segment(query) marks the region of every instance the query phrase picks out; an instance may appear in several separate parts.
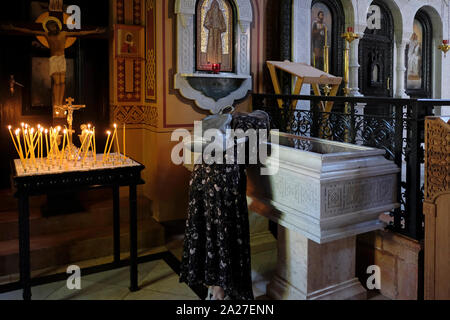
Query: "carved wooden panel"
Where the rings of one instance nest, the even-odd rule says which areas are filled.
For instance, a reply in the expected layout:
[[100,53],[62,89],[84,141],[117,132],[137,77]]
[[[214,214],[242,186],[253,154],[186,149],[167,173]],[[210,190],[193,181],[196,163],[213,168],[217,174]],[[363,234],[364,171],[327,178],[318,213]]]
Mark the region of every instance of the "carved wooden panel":
[[156,99],[157,78],[156,77],[157,68],[156,63],[156,0],[146,0],[146,47],[145,60],[146,58],[145,67],[145,97],[147,101],[155,101]]
[[425,201],[434,202],[435,198],[440,194],[450,190],[450,140],[449,125],[444,123],[440,118],[434,118],[426,120],[426,151],[425,155],[426,159],[425,186]]
[[424,204],[425,224],[425,299],[432,300],[446,300],[450,299],[450,275],[448,271],[450,256],[450,122],[446,123],[439,118],[432,117],[426,120],[426,134],[425,141],[426,145],[425,156],[425,200]]

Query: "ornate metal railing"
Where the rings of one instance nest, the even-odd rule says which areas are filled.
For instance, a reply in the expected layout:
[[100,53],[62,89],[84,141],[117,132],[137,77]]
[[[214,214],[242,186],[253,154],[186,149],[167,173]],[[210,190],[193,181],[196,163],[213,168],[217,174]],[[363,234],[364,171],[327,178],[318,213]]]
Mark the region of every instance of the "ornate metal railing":
[[[423,146],[424,138],[424,120],[426,116],[433,114],[433,108],[437,106],[450,105],[450,101],[444,100],[403,99],[364,97],[330,97],[253,94],[253,110],[264,110],[270,114],[272,121],[272,127],[282,131],[302,136],[317,137],[330,140],[350,143],[383,149],[386,151],[386,158],[395,162],[401,169],[399,176],[398,193],[400,208],[392,212],[393,221],[390,227],[395,231],[416,239],[423,239],[423,175],[424,153]],[[334,101],[334,107],[332,112],[319,112],[318,104],[323,101]],[[298,100],[296,109],[292,108],[292,103]],[[278,101],[283,102],[280,108]]]

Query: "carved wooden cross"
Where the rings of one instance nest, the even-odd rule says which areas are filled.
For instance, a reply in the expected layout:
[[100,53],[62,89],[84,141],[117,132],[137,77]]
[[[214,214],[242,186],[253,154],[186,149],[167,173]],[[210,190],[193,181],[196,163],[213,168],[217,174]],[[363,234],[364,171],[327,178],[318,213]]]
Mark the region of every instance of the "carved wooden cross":
[[66,99],[67,104],[62,106],[62,108],[65,112],[67,115],[68,130],[70,143],[72,143],[72,134],[75,132],[72,130],[73,118],[73,112],[75,111],[87,107],[84,105],[73,105],[74,99],[70,97]]

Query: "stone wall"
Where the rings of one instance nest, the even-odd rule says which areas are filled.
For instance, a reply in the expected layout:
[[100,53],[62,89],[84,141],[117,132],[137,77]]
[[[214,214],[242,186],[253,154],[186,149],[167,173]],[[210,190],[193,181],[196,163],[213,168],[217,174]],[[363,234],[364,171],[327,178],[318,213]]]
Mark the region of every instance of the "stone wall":
[[422,287],[423,280],[420,275],[422,274],[420,267],[423,265],[422,256],[422,244],[417,241],[389,231],[376,231],[357,236],[357,258],[356,262],[357,274],[361,282],[365,285],[369,276],[366,272],[368,266],[372,265],[376,265],[380,267],[381,275],[381,286],[380,293],[389,299],[400,300],[416,300],[422,298],[423,286]]

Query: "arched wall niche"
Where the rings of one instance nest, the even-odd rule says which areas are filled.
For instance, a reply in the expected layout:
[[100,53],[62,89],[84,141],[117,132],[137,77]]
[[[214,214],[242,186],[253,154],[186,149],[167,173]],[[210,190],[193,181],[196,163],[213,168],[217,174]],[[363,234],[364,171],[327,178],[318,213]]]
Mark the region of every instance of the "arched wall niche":
[[245,97],[252,87],[252,79],[250,71],[250,62],[251,24],[253,20],[253,9],[250,0],[229,0],[233,4],[237,16],[235,20],[236,24],[234,28],[234,68],[233,72],[213,74],[196,70],[196,31],[195,27],[197,0],[176,0],[175,5],[177,36],[177,45],[176,49],[177,63],[174,86],[186,98],[195,101],[196,105],[202,109],[209,110],[212,114],[217,113],[226,106],[233,105],[235,101]]
[[[434,6],[426,5],[419,8],[416,13],[418,12],[422,12],[427,15],[431,23],[432,33],[432,37],[430,42],[431,48],[431,70],[430,74],[431,78],[431,98],[441,98],[442,96],[443,63],[442,57],[442,53],[437,47],[441,44],[444,37],[444,26],[442,18],[440,14]],[[413,28],[415,14],[412,19],[408,20],[408,28],[411,29]],[[441,113],[440,111],[441,107],[438,107],[437,114]]]

